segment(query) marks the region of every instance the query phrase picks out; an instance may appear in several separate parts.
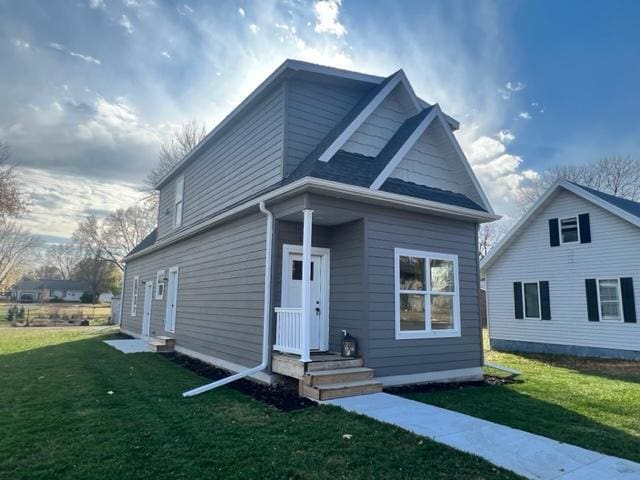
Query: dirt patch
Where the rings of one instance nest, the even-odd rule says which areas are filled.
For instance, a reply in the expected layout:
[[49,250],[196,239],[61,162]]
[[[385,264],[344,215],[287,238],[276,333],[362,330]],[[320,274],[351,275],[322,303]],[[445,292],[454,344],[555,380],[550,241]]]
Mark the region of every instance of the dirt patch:
[[450,390],[455,390],[473,387],[485,387],[518,383],[524,382],[516,377],[502,377],[485,375],[483,380],[476,381],[462,382],[434,383],[429,383],[385,388],[384,391],[388,393],[401,395],[411,393],[426,393]]
[[[297,392],[298,380],[291,379],[275,385],[269,385],[261,384],[250,380],[242,379],[226,385],[257,400],[271,405],[284,412],[312,407],[318,404],[308,399],[299,397]],[[216,367],[196,359],[177,353],[165,353],[163,356],[184,367],[212,381],[223,379],[234,373]]]

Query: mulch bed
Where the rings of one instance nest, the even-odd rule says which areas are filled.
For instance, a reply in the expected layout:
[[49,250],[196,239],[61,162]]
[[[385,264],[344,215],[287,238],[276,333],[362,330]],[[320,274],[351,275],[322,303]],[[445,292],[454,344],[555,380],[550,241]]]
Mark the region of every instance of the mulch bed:
[[385,388],[384,391],[391,394],[397,394],[399,395],[413,393],[426,393],[450,390],[454,390],[472,387],[484,387],[509,384],[520,383],[524,381],[514,377],[502,377],[485,375],[483,380],[476,381],[462,382],[436,383],[431,383],[411,385]]
[[[226,385],[261,402],[266,403],[273,406],[279,410],[285,412],[316,406],[316,403],[306,398],[299,397],[297,391],[298,381],[293,379],[274,385],[268,385],[245,379],[241,379]],[[167,353],[162,355],[176,363],[212,381],[223,379],[234,373],[216,367],[196,359],[177,353]]]

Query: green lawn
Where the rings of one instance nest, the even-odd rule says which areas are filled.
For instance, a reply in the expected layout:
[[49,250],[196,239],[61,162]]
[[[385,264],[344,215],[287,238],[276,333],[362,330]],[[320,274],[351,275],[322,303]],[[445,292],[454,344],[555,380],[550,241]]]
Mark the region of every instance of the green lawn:
[[461,412],[608,454],[640,462],[640,362],[588,359],[565,356],[521,354],[517,355],[485,351],[487,361],[520,370],[522,383],[499,386],[470,388],[429,393],[414,393],[405,395],[410,398]]
[[[216,478],[333,479],[350,478],[509,479],[517,477],[472,456],[461,453],[399,429],[326,406],[284,413],[227,387],[189,399],[183,399],[180,392],[206,382],[200,377],[157,354],[124,355],[101,342],[113,329],[79,328],[0,329],[0,479],[105,479]],[[352,439],[344,439],[343,434],[352,434]]]

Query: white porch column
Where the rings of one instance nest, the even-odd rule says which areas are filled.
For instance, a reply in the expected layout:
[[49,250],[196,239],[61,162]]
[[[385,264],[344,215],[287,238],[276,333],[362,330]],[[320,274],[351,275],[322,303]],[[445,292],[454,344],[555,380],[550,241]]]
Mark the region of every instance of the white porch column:
[[304,215],[303,232],[303,248],[302,271],[302,289],[301,298],[302,317],[301,334],[302,338],[301,347],[302,345],[301,362],[310,362],[310,326],[311,314],[310,307],[311,285],[310,281],[311,261],[312,237],[312,218],[313,210],[306,209],[302,211]]

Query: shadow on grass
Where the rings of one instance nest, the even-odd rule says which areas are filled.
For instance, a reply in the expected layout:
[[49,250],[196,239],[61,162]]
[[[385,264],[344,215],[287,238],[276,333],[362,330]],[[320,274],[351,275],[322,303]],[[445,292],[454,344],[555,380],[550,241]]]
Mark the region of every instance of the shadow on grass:
[[[518,429],[610,455],[629,459],[640,463],[640,438],[624,431],[598,422],[581,414],[553,403],[547,402],[516,391],[506,386],[478,386],[428,393],[406,393],[404,397],[466,414]],[[611,410],[615,411],[616,407],[612,405]]]

